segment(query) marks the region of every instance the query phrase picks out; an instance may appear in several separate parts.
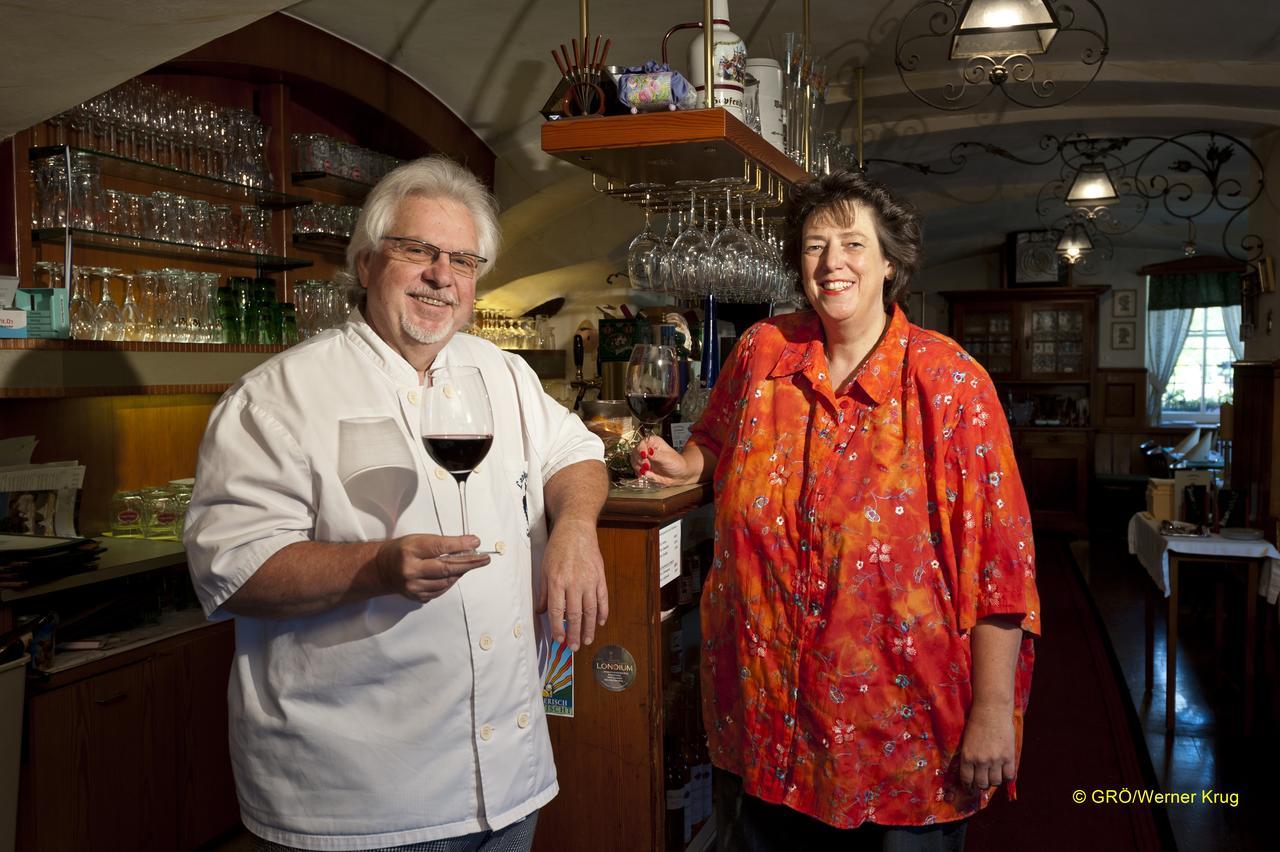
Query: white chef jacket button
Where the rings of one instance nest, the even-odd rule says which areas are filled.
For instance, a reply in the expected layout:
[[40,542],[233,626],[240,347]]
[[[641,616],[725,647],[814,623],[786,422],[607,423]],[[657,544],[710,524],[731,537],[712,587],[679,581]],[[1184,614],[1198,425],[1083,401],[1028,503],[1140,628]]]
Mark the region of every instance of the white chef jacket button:
[[500,555],[504,554],[506,549],[506,544],[502,541],[496,541],[494,545],[495,551]]
[[443,480],[447,474],[445,470],[437,466],[434,471],[435,478]]
[[472,470],[472,474],[476,475],[480,475],[482,471],[481,465],[477,464]]
[[494,731],[493,726],[486,724],[480,728],[479,733],[481,739],[487,742],[492,738]]
[[452,398],[455,393],[454,388],[450,385],[445,385],[443,388],[443,395],[447,398]]
[[407,399],[409,403],[414,405],[418,404],[419,400],[419,395],[417,391],[409,391],[407,394]]
[[530,715],[526,712],[521,712],[516,719],[517,726],[522,729],[527,728],[530,723]]
[[521,638],[523,634],[524,629],[522,623],[517,623],[513,629],[513,634],[515,638]]
[[494,642],[493,638],[490,634],[486,633],[479,638],[479,645],[482,650],[489,651],[493,646]]

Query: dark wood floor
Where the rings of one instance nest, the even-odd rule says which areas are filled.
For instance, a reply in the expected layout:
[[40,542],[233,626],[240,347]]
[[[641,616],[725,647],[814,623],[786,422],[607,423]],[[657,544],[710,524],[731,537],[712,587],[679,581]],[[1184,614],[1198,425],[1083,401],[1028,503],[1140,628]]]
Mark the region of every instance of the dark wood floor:
[[[1109,632],[1143,730],[1159,789],[1168,792],[1197,792],[1205,790],[1238,795],[1238,805],[1214,804],[1169,805],[1167,811],[1180,850],[1258,850],[1279,848],[1275,835],[1276,815],[1280,810],[1280,748],[1276,734],[1276,654],[1264,647],[1258,658],[1257,696],[1254,737],[1245,738],[1242,727],[1241,663],[1243,578],[1231,574],[1225,582],[1226,660],[1215,659],[1214,636],[1215,569],[1183,572],[1177,663],[1177,734],[1167,737],[1164,730],[1166,644],[1163,602],[1157,609],[1154,655],[1155,676],[1152,694],[1144,696],[1144,595],[1155,585],[1126,549],[1124,529],[1113,524],[1095,529],[1089,542],[1072,546],[1087,564],[1088,583]],[[1259,601],[1259,618],[1276,622],[1276,608]],[[1272,629],[1266,641],[1274,642],[1280,633]]]

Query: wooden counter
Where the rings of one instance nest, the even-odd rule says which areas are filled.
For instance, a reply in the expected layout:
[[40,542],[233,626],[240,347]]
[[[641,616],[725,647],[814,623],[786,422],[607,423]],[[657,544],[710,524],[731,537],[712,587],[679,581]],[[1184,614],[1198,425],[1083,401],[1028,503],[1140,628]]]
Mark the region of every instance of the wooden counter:
[[[658,570],[660,529],[680,523],[685,551],[695,538],[709,536],[709,527],[700,533],[693,512],[711,502],[711,486],[707,484],[649,492],[612,490],[600,521],[599,538],[609,588],[610,614],[608,624],[598,630],[594,643],[579,650],[574,661],[575,703],[573,718],[551,717],[548,721],[561,792],[541,813],[534,847],[538,852],[605,849],[645,852],[663,848],[665,808],[663,794],[663,692],[665,679]],[[608,691],[596,681],[592,661],[607,646],[621,646],[635,659],[635,681],[621,692]]]

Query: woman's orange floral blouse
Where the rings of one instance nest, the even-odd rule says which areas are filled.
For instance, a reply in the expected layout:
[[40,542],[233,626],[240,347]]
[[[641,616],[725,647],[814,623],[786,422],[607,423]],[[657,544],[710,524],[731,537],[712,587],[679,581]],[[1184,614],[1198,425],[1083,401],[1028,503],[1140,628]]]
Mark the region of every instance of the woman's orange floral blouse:
[[958,753],[971,699],[970,629],[983,617],[1003,615],[1020,619],[1024,633],[1016,674],[1015,727],[1019,749],[1039,620],[1031,523],[1003,412],[989,375],[950,339],[909,324],[896,306],[885,333],[856,376],[837,393],[830,386],[820,321],[809,311],[755,324],[739,342],[690,440],[717,454],[715,558],[703,592],[703,709],[714,765],[743,776],[747,793],[846,829],[860,824],[917,825],[965,818],[984,806],[990,795],[973,793],[958,782]]

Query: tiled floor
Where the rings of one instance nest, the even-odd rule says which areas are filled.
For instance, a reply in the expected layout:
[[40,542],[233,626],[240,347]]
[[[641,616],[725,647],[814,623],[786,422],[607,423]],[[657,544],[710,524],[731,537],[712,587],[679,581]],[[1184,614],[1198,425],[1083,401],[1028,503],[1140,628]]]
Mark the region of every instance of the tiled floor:
[[[1276,770],[1280,752],[1274,730],[1273,699],[1261,654],[1258,661],[1259,691],[1254,738],[1243,736],[1239,654],[1222,661],[1215,660],[1213,636],[1214,587],[1209,573],[1185,572],[1181,594],[1175,735],[1167,738],[1164,729],[1166,643],[1163,607],[1156,608],[1153,694],[1144,697],[1144,595],[1152,584],[1145,571],[1126,553],[1123,529],[1095,534],[1088,547],[1089,584],[1109,633],[1142,725],[1159,788],[1167,792],[1211,791],[1238,795],[1239,805],[1216,804],[1170,805],[1167,812],[1180,850],[1257,850],[1277,848],[1274,830],[1276,809],[1280,804],[1280,774]],[[1226,649],[1241,648],[1241,580],[1228,584],[1225,601],[1228,628]],[[1259,618],[1276,618],[1276,609],[1260,603]]]

